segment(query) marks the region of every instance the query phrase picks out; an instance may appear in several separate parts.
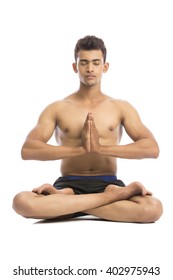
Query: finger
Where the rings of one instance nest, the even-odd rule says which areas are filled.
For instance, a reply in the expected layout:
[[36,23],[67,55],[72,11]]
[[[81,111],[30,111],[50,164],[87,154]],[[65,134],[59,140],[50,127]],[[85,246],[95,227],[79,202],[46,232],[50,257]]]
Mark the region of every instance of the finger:
[[85,131],[86,132],[90,132],[91,121],[93,121],[93,116],[91,112],[90,111],[87,115],[87,116],[84,123],[84,127],[83,127]]
[[148,195],[152,195],[152,192],[145,189],[145,188],[142,190],[142,194],[143,196]]
[[92,124],[92,121],[89,120],[88,122],[88,126],[87,129],[88,127],[88,132],[90,132]]
[[151,191],[147,191],[147,195],[151,195],[152,197],[153,193]]
[[86,122],[90,120],[92,115],[91,111],[90,113],[89,111],[86,117]]
[[87,116],[88,116],[88,120],[92,120],[93,119],[93,115],[92,112],[89,112]]
[[94,131],[94,130],[97,131],[97,128],[93,119],[91,122],[91,130]]
[[93,114],[90,112],[89,111],[85,120],[85,123],[89,122],[87,121],[92,121],[93,119]]
[[85,118],[84,126],[83,127],[85,131],[87,131],[89,124],[88,122],[90,121],[88,115],[87,116],[86,120]]
[[44,189],[44,186],[43,186],[41,187],[40,187],[33,189],[33,193],[34,192],[38,194],[41,194]]
[[40,188],[41,187],[36,187],[38,188],[35,188],[31,191],[37,193]]

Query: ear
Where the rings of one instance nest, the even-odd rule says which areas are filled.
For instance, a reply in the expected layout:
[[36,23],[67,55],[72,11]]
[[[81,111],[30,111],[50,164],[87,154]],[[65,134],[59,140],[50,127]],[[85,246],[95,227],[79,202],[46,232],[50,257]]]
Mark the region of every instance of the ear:
[[77,64],[75,63],[73,63],[72,66],[75,73],[78,73],[77,66]]
[[106,73],[108,71],[109,67],[109,63],[106,62],[104,65],[103,69],[103,73]]

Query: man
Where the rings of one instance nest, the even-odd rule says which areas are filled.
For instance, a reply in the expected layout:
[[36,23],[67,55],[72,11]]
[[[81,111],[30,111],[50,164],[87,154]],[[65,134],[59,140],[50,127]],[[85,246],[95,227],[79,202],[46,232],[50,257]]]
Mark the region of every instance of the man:
[[[159,147],[153,135],[144,125],[134,107],[127,102],[114,99],[102,93],[101,88],[101,84],[102,74],[107,72],[109,66],[106,60],[106,49],[103,41],[95,36],[87,36],[77,41],[75,49],[75,63],[73,63],[73,71],[78,74],[80,83],[79,89],[64,99],[51,104],[41,113],[37,125],[28,135],[22,149],[22,158],[30,160],[57,160],[61,159],[61,177],[57,179],[54,185],[49,184],[45,184],[35,189],[31,192],[22,192],[16,195],[13,202],[13,207],[16,212],[24,217],[42,219],[48,219],[58,217],[73,217],[77,214],[83,213],[93,215],[100,218],[113,221],[136,222],[153,222],[159,219],[162,214],[162,205],[160,201],[152,196],[152,193],[145,188],[140,182],[134,182],[126,186],[123,182],[116,177],[117,169],[116,158],[136,159],[149,158],[157,158],[159,154]],[[124,127],[127,133],[134,142],[126,145],[119,145],[122,134],[122,127]],[[61,144],[56,147],[47,143],[56,130],[56,139]]]

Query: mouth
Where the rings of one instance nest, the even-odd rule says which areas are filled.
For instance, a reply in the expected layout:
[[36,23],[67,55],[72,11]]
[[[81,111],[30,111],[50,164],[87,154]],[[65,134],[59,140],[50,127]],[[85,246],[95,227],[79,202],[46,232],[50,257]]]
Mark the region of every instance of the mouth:
[[93,75],[87,75],[86,78],[89,79],[94,79],[96,77]]

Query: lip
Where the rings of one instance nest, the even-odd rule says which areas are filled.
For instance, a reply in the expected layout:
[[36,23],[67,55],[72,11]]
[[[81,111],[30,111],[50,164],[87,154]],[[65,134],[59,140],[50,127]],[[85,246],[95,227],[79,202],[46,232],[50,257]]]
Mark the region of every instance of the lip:
[[95,78],[95,76],[93,75],[87,75],[86,78],[91,79]]

